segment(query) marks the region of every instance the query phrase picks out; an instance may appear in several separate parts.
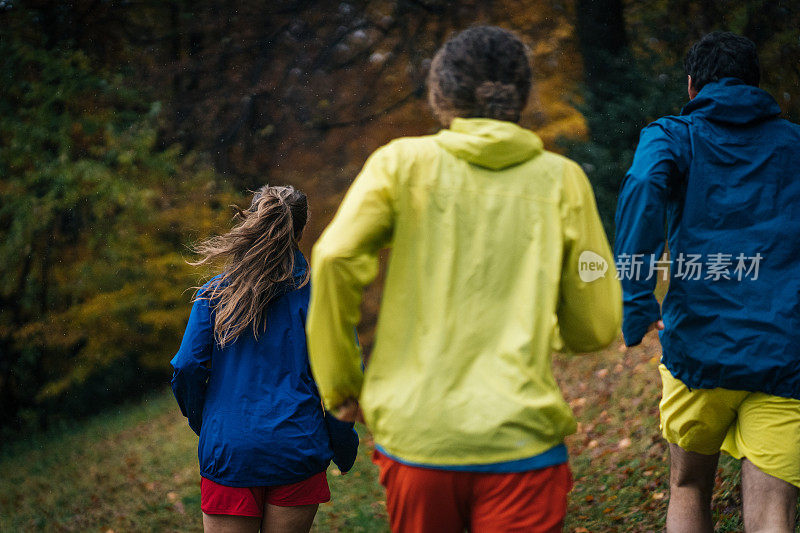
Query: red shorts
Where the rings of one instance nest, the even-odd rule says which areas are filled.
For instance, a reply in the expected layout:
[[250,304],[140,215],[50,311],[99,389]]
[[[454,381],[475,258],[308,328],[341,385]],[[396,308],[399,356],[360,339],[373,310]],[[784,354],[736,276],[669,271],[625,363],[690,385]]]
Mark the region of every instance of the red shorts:
[[474,533],[526,532],[547,533],[561,532],[566,513],[567,495],[572,487],[571,473],[567,463],[526,472],[497,474],[450,471],[404,465],[375,451],[372,460],[380,467],[380,482],[386,489],[388,510],[392,532],[397,533],[447,532],[460,533],[467,529]]
[[324,503],[330,500],[330,492],[327,481],[326,472],[323,471],[307,479],[293,484],[268,487],[256,487],[242,488],[225,486],[205,478],[201,478],[201,509],[205,514],[214,515],[231,515],[253,517],[262,517],[264,508],[266,504],[286,507]]

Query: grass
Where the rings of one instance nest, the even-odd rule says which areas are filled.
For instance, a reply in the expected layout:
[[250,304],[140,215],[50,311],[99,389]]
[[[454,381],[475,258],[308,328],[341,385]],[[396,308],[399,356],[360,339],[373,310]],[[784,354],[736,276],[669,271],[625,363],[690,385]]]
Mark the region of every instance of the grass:
[[[658,402],[660,398],[660,377],[658,371],[660,348],[655,335],[649,335],[640,346],[626,350],[619,343],[596,355],[556,356],[555,371],[563,390],[579,421],[578,432],[567,439],[576,486],[571,493],[565,532],[663,531],[668,497],[668,450],[658,428]],[[718,470],[717,485],[713,498],[714,518],[720,532],[742,531],[738,488],[739,462],[723,456]]]
[[[35,436],[11,446],[0,457],[0,532],[55,531],[97,531],[106,532],[151,531],[202,531],[199,480],[196,451],[197,439],[180,414],[170,393],[164,392],[149,397],[140,404],[126,406],[65,430]],[[366,437],[353,472],[341,477],[334,466],[328,471],[333,500],[321,506],[315,524],[315,531],[378,532],[387,530],[383,490],[377,483],[377,468],[369,461],[370,443]]]
[[[196,455],[197,438],[187,426],[168,392],[162,392],[68,428],[34,436],[7,447],[0,456],[0,531],[201,531],[199,480]],[[624,351],[617,344],[597,355],[555,356],[554,370],[579,421],[578,432],[567,439],[576,486],[571,494],[565,531],[574,533],[624,531],[662,531],[668,496],[668,459],[666,446],[658,433],[658,402],[661,387],[657,367],[659,348],[655,337],[648,337],[641,346]],[[369,460],[373,442],[364,428],[358,428],[363,440],[355,469],[343,477],[333,468],[328,472],[333,501],[320,507],[314,531],[387,532],[384,492],[377,482],[377,469]],[[714,497],[714,514],[718,532],[741,531],[738,462],[722,457]]]

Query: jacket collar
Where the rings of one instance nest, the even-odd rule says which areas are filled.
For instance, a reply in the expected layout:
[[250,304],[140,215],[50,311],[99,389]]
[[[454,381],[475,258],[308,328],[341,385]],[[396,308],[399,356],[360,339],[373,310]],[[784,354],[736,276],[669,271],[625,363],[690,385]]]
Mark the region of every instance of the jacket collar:
[[457,157],[479,166],[497,170],[521,163],[534,157],[543,151],[542,141],[536,134],[514,123],[486,118],[455,118],[451,124],[450,128],[440,131],[435,137],[438,144]]
[[742,125],[761,121],[778,116],[781,112],[779,105],[769,93],[757,87],[747,84],[736,78],[723,78],[718,81],[712,82],[704,86],[694,99],[689,102],[681,111],[681,115],[699,115],[716,122]]

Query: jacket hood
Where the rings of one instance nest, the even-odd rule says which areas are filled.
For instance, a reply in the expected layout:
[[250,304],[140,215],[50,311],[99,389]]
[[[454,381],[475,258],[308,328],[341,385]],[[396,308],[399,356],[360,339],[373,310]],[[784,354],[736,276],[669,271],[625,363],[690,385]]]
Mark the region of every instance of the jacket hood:
[[543,151],[542,141],[536,134],[511,122],[482,118],[455,118],[451,124],[450,128],[440,131],[435,137],[438,144],[457,157],[479,166],[497,170],[521,163],[534,157]]
[[716,122],[742,125],[760,121],[777,116],[781,113],[780,107],[771,95],[760,88],[746,84],[737,78],[724,78],[718,81],[707,84],[681,111],[681,115],[697,114]]

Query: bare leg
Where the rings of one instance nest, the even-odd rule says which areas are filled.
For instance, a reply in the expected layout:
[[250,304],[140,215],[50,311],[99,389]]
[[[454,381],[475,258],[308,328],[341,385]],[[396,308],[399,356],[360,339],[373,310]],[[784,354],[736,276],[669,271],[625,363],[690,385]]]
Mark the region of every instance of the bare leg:
[[265,504],[263,519],[261,526],[261,533],[308,533],[312,525],[318,508],[317,504],[286,507],[278,506],[270,504]]
[[261,519],[256,517],[248,517],[228,515],[210,515],[203,513],[203,524],[205,533],[258,533],[261,523]]
[[790,533],[794,531],[795,515],[798,493],[798,488],[789,483],[765,473],[745,458],[742,462],[742,484],[743,514],[745,529],[748,533],[762,532],[767,533]]
[[670,444],[670,497],[666,522],[666,532],[671,533],[713,533],[713,527],[711,516],[711,500],[719,454],[711,455],[706,455],[684,450],[675,444]]

